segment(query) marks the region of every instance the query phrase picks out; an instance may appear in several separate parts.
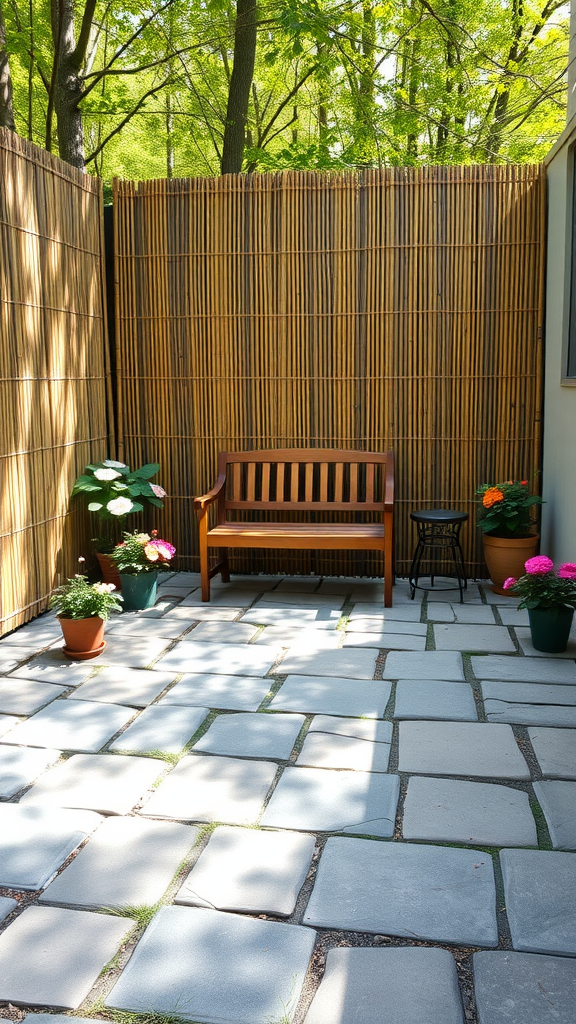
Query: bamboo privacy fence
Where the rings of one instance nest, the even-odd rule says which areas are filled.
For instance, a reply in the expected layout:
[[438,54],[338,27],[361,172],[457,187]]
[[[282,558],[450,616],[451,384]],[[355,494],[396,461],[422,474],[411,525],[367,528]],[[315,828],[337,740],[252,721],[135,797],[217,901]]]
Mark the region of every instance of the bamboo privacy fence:
[[[541,393],[541,332],[543,305],[544,177],[539,166],[470,166],[325,174],[298,172],[203,179],[115,183],[116,320],[120,457],[128,462],[159,461],[170,498],[159,526],[176,543],[182,566],[197,568],[197,540],[190,499],[214,483],[217,451],[290,446],[330,446],[396,452],[397,478],[396,569],[406,575],[415,542],[409,512],[420,507],[456,507],[472,513],[462,536],[469,575],[485,574],[475,523],[473,493],[480,482],[534,476],[540,465]],[[232,562],[238,571],[380,572],[378,561],[363,554],[249,553]]]
[[69,511],[69,498],[74,479],[89,460],[105,458],[108,448],[108,398],[110,382],[103,310],[102,183],[79,172],[7,130],[0,128],[0,306],[1,328],[0,361],[0,465],[2,473],[0,520],[0,634],[7,633],[45,608],[50,590],[78,569],[77,556],[89,554],[88,526],[84,514]]

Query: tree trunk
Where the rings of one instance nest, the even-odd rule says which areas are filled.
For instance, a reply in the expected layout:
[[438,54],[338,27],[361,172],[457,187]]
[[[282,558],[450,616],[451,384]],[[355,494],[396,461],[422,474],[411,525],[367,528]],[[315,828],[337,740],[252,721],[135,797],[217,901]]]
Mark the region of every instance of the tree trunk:
[[15,132],[15,125],[13,107],[12,84],[9,67],[8,55],[6,49],[6,39],[4,18],[1,3],[0,6],[0,126],[5,127]]
[[221,174],[240,173],[242,169],[249,99],[255,63],[257,28],[257,9],[256,0],[237,0],[233,67],[230,82],[222,151]]
[[85,155],[82,117],[79,104],[82,97],[82,85],[74,32],[74,9],[73,0],[51,0],[51,18],[54,47],[54,61],[49,104],[47,132],[47,144],[51,139],[51,113],[53,108],[57,120],[59,156],[79,170],[85,170]]

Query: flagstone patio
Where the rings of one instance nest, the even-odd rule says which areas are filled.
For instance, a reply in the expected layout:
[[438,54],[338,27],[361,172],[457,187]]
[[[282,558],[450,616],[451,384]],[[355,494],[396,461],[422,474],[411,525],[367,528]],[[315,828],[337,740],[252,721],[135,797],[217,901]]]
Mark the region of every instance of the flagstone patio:
[[201,604],[196,573],[166,576],[154,610],[118,615],[107,626],[107,647],[98,660],[72,664],[63,657],[58,623],[50,613],[0,641],[0,1015],[37,1024],[73,1024],[77,1017],[114,1020],[118,1010],[208,1024],[575,1024],[576,984],[576,633],[565,656],[543,656],[531,648],[525,612],[484,585],[470,582],[461,606],[457,589],[410,598],[406,582],[397,581],[393,609],[383,609],[381,580],[247,577],[214,584],[211,604]]

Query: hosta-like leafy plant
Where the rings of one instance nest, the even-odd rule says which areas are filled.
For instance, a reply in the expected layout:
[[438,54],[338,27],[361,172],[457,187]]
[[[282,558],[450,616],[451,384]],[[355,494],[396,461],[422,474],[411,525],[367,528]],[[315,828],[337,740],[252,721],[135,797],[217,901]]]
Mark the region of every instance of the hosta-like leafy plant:
[[167,494],[160,485],[151,483],[151,479],[160,469],[159,464],[148,464],[134,471],[123,463],[108,459],[101,462],[87,465],[83,473],[77,478],[72,491],[72,497],[81,496],[85,502],[87,509],[98,517],[100,536],[95,539],[103,551],[111,550],[120,535],[126,516],[142,512],[147,504],[159,508],[163,508],[163,499]]

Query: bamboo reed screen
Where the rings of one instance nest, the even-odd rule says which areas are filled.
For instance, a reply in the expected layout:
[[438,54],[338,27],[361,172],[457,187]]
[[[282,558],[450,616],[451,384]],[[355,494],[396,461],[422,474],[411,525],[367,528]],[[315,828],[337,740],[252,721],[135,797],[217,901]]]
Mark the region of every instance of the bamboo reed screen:
[[107,457],[107,394],[110,389],[103,316],[102,270],[101,183],[75,170],[7,130],[0,128],[0,383],[2,399],[0,407],[0,465],[2,472],[0,523],[0,634],[7,633],[45,608],[50,590],[78,569],[76,557],[89,554],[86,516],[69,510],[69,496],[75,477],[89,460]]
[[[159,461],[162,482],[171,497],[156,525],[177,545],[181,567],[197,568],[197,541],[191,499],[213,485],[218,451],[297,446],[395,450],[397,471],[396,572],[407,575],[415,540],[410,510],[428,507],[455,507],[471,513],[462,535],[469,575],[485,575],[474,511],[474,492],[480,482],[533,477],[540,465],[541,376],[544,234],[544,178],[539,166],[470,166],[325,174],[301,172],[115,184],[115,223],[120,457],[128,462]],[[237,552],[235,570],[378,574],[379,559],[361,553]]]

